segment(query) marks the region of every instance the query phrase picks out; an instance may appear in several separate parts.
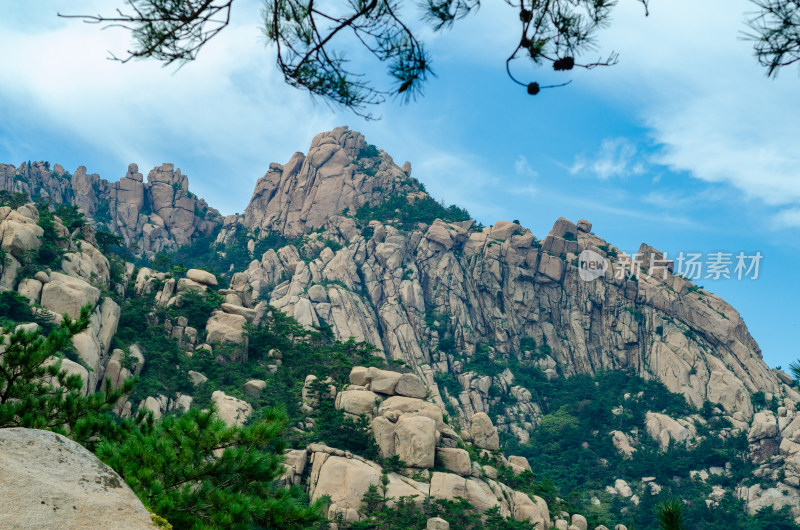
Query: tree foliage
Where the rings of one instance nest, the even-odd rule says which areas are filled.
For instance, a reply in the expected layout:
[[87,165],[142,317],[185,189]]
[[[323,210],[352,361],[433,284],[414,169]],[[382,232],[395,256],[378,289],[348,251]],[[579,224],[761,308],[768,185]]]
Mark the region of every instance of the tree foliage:
[[[289,85],[323,98],[327,102],[347,108],[366,118],[374,117],[367,109],[394,97],[406,102],[420,95],[424,84],[433,74],[431,58],[419,36],[427,29],[416,22],[421,18],[434,33],[450,28],[455,22],[477,11],[481,0],[426,0],[422,2],[395,0],[350,0],[336,3],[311,0],[265,0],[262,23],[268,43],[275,47],[277,65]],[[595,50],[597,32],[608,24],[617,2],[609,0],[506,0],[520,39],[507,58],[506,67],[509,77],[533,95],[550,86],[522,80],[512,71],[511,64],[519,59],[533,66],[549,65],[557,72],[569,71],[576,67],[590,68],[617,63],[617,54],[612,53],[604,59],[584,61],[580,58]],[[135,59],[153,59],[169,64],[194,60],[202,47],[229,24],[233,0],[126,0],[127,9],[118,9],[115,16],[68,15],[88,22],[123,27],[131,31],[134,45],[124,56],[111,58],[125,62]],[[370,57],[385,65],[389,84],[375,84],[352,59],[358,46]],[[647,14],[649,0],[634,0],[643,5]]]
[[748,36],[754,43],[755,54],[760,64],[766,68],[768,76],[774,77],[781,68],[800,61],[800,3],[792,0],[751,0],[758,9],[748,22],[751,32]]
[[684,530],[683,512],[682,501],[673,499],[659,503],[656,507],[656,515],[659,525],[659,530]]
[[322,502],[310,505],[301,490],[281,488],[276,481],[283,473],[282,456],[284,445],[281,437],[286,427],[285,416],[274,410],[267,411],[260,421],[249,426],[229,428],[210,410],[194,409],[181,416],[165,418],[158,422],[142,415],[136,427],[120,442],[106,441],[98,447],[97,455],[123,476],[127,482],[149,508],[167,519],[176,528],[251,528],[255,525],[268,528],[304,528],[322,518]]
[[169,520],[175,528],[306,528],[323,518],[323,502],[309,504],[306,496],[297,488],[284,489],[277,480],[283,473],[283,434],[287,426],[285,414],[274,409],[261,409],[258,421],[244,427],[228,427],[216,416],[213,406],[206,410],[194,409],[181,416],[155,421],[151,413],[140,411],[135,420],[123,420],[111,414],[111,410],[136,382],[132,379],[114,390],[107,380],[103,391],[86,395],[82,391],[83,381],[78,374],[69,375],[61,366],[62,351],[69,347],[72,338],[89,325],[90,307],[84,306],[77,321],[64,316],[62,323],[46,336],[33,329],[4,327],[0,343],[0,428],[21,427],[49,430],[70,437],[93,451],[120,474],[149,508]]
[[104,385],[105,391],[84,396],[82,392],[83,381],[79,375],[69,375],[61,367],[61,352],[70,345],[73,336],[86,328],[89,322],[89,307],[85,305],[76,321],[65,315],[62,323],[47,336],[41,335],[38,330],[29,331],[22,327],[15,330],[9,327],[5,328],[0,339],[0,348],[5,350],[0,357],[0,428],[21,427],[49,430],[66,435],[84,445],[90,445],[90,439],[99,434],[108,434],[116,428],[112,419],[107,414],[124,393],[131,389],[132,381],[115,390],[109,385]]

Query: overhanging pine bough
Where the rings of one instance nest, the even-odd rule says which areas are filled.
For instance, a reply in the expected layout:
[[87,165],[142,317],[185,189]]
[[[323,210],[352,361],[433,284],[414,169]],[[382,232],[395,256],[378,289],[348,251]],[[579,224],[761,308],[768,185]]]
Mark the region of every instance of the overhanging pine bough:
[[[367,109],[393,96],[406,102],[419,96],[423,85],[432,73],[430,56],[412,29],[413,16],[402,12],[402,7],[420,11],[421,18],[436,31],[452,27],[454,22],[478,10],[481,0],[426,0],[420,3],[398,0],[348,0],[344,2],[305,0],[266,0],[263,12],[264,34],[277,51],[277,64],[288,84],[307,91],[329,103],[351,109],[360,116],[373,118]],[[593,62],[579,62],[579,56],[595,49],[596,31],[607,25],[616,0],[503,0],[515,10],[521,34],[518,43],[506,60],[508,77],[534,95],[553,86],[521,81],[511,68],[512,62],[521,58],[536,67],[549,63],[556,72],[567,72],[576,67],[591,68],[616,64],[617,53]],[[124,62],[140,58],[155,58],[166,65],[194,60],[202,47],[230,23],[232,0],[127,0],[128,10],[118,9],[115,17],[71,15],[87,22],[126,28],[132,32],[136,46],[122,58],[112,54],[112,59]],[[388,87],[377,87],[361,72],[354,69],[344,49],[334,48],[345,40],[359,43],[375,58],[386,65],[390,81]],[[647,14],[649,0],[635,0],[643,5]]]

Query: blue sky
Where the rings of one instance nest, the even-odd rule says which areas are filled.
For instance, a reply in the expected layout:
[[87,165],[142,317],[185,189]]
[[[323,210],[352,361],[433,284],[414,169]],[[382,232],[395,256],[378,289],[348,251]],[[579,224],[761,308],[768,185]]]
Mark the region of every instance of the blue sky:
[[333,110],[284,85],[258,27],[260,2],[237,0],[232,26],[206,47],[196,62],[175,70],[148,61],[123,65],[106,60],[108,50],[124,52],[130,42],[127,33],[56,18],[58,9],[79,13],[108,12],[112,2],[40,0],[34,7],[0,3],[0,162],[11,163],[45,159],[73,170],[80,164],[112,181],[122,176],[131,161],[144,170],[169,160],[189,175],[192,190],[226,214],[244,210],[255,183],[273,161],[284,163],[296,151],[306,151],[314,134],[344,124],[364,133],[369,141],[388,151],[399,165],[408,160],[434,197],[464,206],[482,223],[517,219],[543,237],[558,217],[590,219],[597,234],[631,253],[644,241],[675,256],[678,252],[763,254],[758,280],[699,280],[707,289],[722,296],[741,312],[772,367],[800,358],[800,316],[796,304],[800,290],[797,273],[800,262],[800,109],[796,97],[800,84],[797,68],[788,68],[775,80],[766,79],[742,37],[744,15],[752,6],[745,0],[652,0],[650,17],[644,18],[636,1],[621,2],[611,27],[601,35],[598,54],[613,50],[621,53],[619,66],[568,75],[519,69],[542,83],[573,79],[572,85],[531,97],[505,77],[504,61],[517,36],[506,28],[516,15],[502,2],[485,2],[481,10],[446,33],[426,36],[438,77],[428,84],[424,99],[405,106],[390,102],[379,109],[382,120],[369,123],[349,113]]

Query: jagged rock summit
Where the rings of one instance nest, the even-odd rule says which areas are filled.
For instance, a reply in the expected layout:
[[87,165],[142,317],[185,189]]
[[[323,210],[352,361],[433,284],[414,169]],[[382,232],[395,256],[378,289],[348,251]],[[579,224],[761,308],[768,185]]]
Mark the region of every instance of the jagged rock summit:
[[285,235],[295,237],[322,226],[332,217],[347,212],[355,213],[362,205],[380,203],[385,197],[419,190],[419,184],[409,179],[410,163],[404,170],[396,166],[390,156],[367,143],[362,135],[345,127],[340,127],[328,132],[319,134],[313,140],[307,155],[297,151],[285,165],[273,163],[263,178],[259,179],[242,221],[247,230],[277,231]]
[[22,163],[19,167],[0,163],[0,190],[25,193],[33,199],[48,199],[56,203],[79,206],[82,212],[93,219],[96,225],[123,237],[125,244],[133,246],[135,251],[151,257],[157,252],[174,250],[199,238],[213,234],[223,221],[219,212],[190,192],[188,178],[171,164],[167,163],[150,170],[146,183],[136,164],[130,164],[125,175],[118,182],[110,182],[94,174],[88,174],[85,166],[81,166],[71,175],[56,163],[51,170],[49,162]]

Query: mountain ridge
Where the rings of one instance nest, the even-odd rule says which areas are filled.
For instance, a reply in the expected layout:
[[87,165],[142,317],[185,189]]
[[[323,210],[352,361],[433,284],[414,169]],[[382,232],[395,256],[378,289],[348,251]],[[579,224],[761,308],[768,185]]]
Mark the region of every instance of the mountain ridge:
[[[109,183],[80,169],[70,177],[55,165],[53,172],[39,162],[18,167],[0,165],[0,189],[59,200],[79,207],[101,227],[116,233],[145,260],[189,249],[188,256],[212,258],[241,256],[220,272],[230,280],[223,302],[204,325],[208,341],[246,345],[245,323],[257,322],[274,306],[309,329],[324,328],[342,342],[352,338],[372,344],[379,356],[408,367],[420,377],[435,404],[449,415],[454,426],[467,432],[475,415],[488,414],[504,444],[526,445],[545,416],[543,397],[531,392],[533,371],[549,380],[622,371],[662,383],[698,410],[707,408],[728,423],[720,436],[748,435],[750,457],[760,465],[758,472],[800,492],[800,461],[793,419],[800,397],[787,374],[769,368],[741,316],[728,303],[673,272],[668,261],[660,272],[647,270],[648,264],[663,260],[663,253],[643,243],[635,261],[595,234],[591,222],[559,219],[542,240],[516,222],[501,221],[480,227],[462,211],[436,203],[412,176],[409,162],[401,167],[357,132],[341,127],[315,136],[307,154],[297,153],[284,165],[274,163],[258,181],[245,212],[224,217],[188,191],[188,179],[169,163],[151,170],[146,184],[134,163],[118,183]],[[127,270],[137,295],[152,292],[158,307],[174,308],[189,289],[218,282],[197,272],[185,278],[150,265],[134,269],[132,263]],[[647,429],[670,444],[702,428],[699,419],[648,416]],[[94,334],[100,347],[77,348],[96,370],[89,380],[94,385],[111,364],[108,337],[101,339],[102,326]],[[581,256],[589,251],[608,266],[598,277],[587,280],[581,277]],[[170,322],[168,333],[194,345],[199,330],[185,322]],[[616,431],[608,436],[616,448],[634,448],[638,433]],[[166,414],[180,399],[150,397],[142,405]],[[75,244],[87,263],[93,257],[91,245]],[[99,313],[98,320],[113,319],[113,306]],[[782,403],[769,413],[757,403]],[[35,282],[24,279],[26,292],[35,292]],[[102,280],[106,287],[114,285],[107,273]]]

